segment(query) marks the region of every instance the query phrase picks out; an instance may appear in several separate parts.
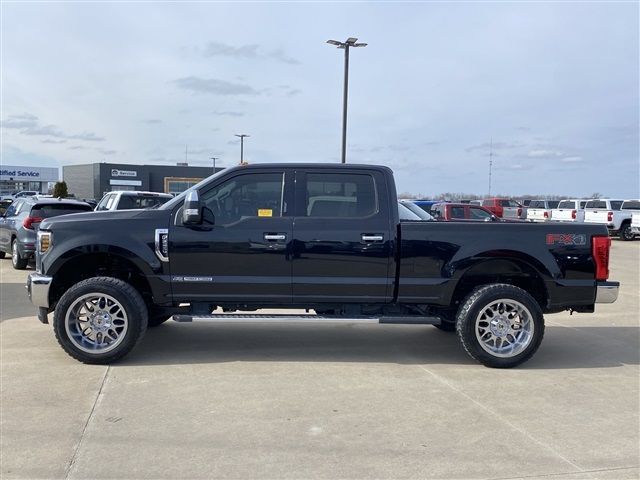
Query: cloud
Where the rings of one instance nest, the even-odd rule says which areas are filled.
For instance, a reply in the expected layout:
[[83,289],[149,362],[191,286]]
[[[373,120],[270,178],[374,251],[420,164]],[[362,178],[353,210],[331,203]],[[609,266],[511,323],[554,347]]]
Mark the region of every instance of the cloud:
[[158,124],[162,123],[162,120],[158,119],[148,119],[141,121],[146,124]]
[[213,115],[224,116],[240,117],[244,116],[244,112],[230,111],[216,111],[212,112]]
[[60,140],[45,139],[41,141],[41,143],[48,144],[59,144],[66,143],[66,139],[65,141],[64,139]]
[[245,84],[228,82],[223,80],[215,79],[208,79],[192,76],[175,79],[173,82],[178,88],[200,94],[205,94],[224,95],[228,96],[235,95],[257,95],[260,93],[250,86]]
[[8,116],[6,120],[0,122],[0,126],[4,128],[17,129],[31,128],[36,126],[38,123],[38,119],[36,116],[29,114],[23,114],[19,115],[12,115]]
[[562,162],[567,163],[578,163],[583,161],[583,158],[579,156],[569,156],[571,157],[566,157],[561,160]]
[[484,142],[484,143],[468,147],[464,150],[470,153],[476,151],[487,151],[493,149],[493,151],[500,150],[507,150],[520,148],[524,145],[520,143],[496,142]]
[[70,150],[83,150],[87,148],[84,146],[78,145],[74,145],[67,148]]
[[536,150],[531,150],[527,153],[527,157],[534,158],[554,158],[563,156],[564,154],[562,151],[553,149],[534,149]]
[[281,62],[293,65],[301,64],[298,60],[293,58],[286,55],[282,49],[278,49],[267,54],[267,57],[274,59]]
[[117,151],[112,149],[98,149],[98,151],[104,155],[113,155],[117,153]]
[[51,137],[63,139],[90,141],[104,141],[105,137],[100,137],[93,133],[89,132],[84,132],[76,134],[69,134],[64,132],[58,127],[54,125],[40,125],[38,117],[30,114],[23,114],[21,115],[11,115],[5,120],[0,123],[3,128],[16,129],[23,135]]
[[256,44],[252,44],[237,46],[230,45],[218,42],[209,42],[202,50],[202,55],[206,58],[218,56],[223,56],[236,58],[253,59],[269,59],[288,64],[293,65],[299,64],[299,61],[287,55],[282,49],[278,49],[271,51],[264,51]]

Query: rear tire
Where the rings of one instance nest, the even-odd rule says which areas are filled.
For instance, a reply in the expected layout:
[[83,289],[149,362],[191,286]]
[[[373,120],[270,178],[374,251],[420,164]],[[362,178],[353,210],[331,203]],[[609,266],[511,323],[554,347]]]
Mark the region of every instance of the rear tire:
[[55,335],[62,348],[73,358],[87,364],[108,364],[119,360],[131,351],[142,338],[147,327],[148,313],[144,300],[136,289],[124,281],[109,277],[93,277],[80,282],[69,289],[60,299],[55,309],[53,323]]
[[0,252],[0,259],[4,259],[6,255],[6,253],[1,251]]
[[626,223],[621,226],[621,227],[619,231],[619,239],[625,241],[631,241],[635,239],[635,235],[631,230],[631,225],[630,223]]
[[29,260],[21,257],[23,256],[20,255],[16,239],[14,239],[12,243],[12,264],[13,268],[19,270],[24,270],[27,266]]
[[475,289],[465,300],[457,315],[456,327],[459,338],[464,348],[469,355],[487,367],[498,368],[509,368],[517,366],[532,357],[539,347],[544,335],[544,320],[541,308],[531,295],[518,287],[506,284],[492,284]]

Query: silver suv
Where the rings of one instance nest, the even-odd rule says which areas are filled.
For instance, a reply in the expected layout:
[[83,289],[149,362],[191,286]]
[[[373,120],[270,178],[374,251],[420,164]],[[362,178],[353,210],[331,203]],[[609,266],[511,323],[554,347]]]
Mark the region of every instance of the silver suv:
[[28,262],[34,255],[36,246],[37,232],[40,224],[45,218],[74,213],[88,212],[93,209],[89,204],[75,200],[48,198],[40,198],[34,196],[20,198],[13,202],[0,217],[0,258],[4,258],[7,253],[11,254],[13,269],[25,269]]

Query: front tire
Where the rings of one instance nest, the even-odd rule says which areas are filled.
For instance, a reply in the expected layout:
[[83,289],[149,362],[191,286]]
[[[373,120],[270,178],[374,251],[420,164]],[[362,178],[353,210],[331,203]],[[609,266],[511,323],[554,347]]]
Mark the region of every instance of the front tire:
[[93,277],[80,282],[73,286],[61,297],[55,309],[53,322],[56,338],[64,350],[72,357],[84,363],[93,364],[107,364],[117,361],[130,352],[141,339],[147,327],[148,317],[147,308],[139,292],[129,284],[119,279],[108,277]]
[[19,270],[23,270],[27,267],[28,259],[22,257],[19,252],[17,241],[15,238],[12,243],[12,264],[13,268]]
[[630,223],[626,223],[621,226],[621,227],[619,231],[619,239],[625,241],[630,241],[634,240],[635,236],[635,235],[631,230],[631,225]]
[[518,287],[506,284],[493,284],[477,288],[465,299],[458,313],[456,323],[457,333],[464,348],[470,356],[486,366],[494,368],[509,368],[517,366],[532,357],[539,347],[544,335],[544,320],[541,308],[531,295]]

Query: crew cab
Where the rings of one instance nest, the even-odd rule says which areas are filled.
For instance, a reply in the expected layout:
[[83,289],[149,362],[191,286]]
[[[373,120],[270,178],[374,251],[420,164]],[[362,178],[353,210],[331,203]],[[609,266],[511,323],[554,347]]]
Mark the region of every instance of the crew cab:
[[634,239],[636,235],[631,232],[631,216],[634,211],[639,211],[640,201],[636,200],[594,199],[588,201],[585,207],[585,223],[598,224],[606,225],[608,230],[611,235],[617,235],[622,240],[628,241]]
[[522,219],[526,214],[526,208],[516,201],[511,199],[501,198],[488,198],[483,200],[481,205],[499,218],[512,219]]
[[499,221],[499,219],[487,209],[478,205],[458,203],[441,203],[433,205],[431,211],[435,219],[441,221]]
[[605,226],[525,223],[399,221],[395,183],[391,170],[383,166],[287,163],[246,165],[220,171],[156,209],[95,212],[44,220],[39,229],[36,271],[28,276],[27,291],[41,321],[47,324],[53,311],[53,330],[62,348],[72,357],[86,363],[105,364],[120,359],[134,348],[147,328],[160,325],[170,318],[177,322],[260,319],[260,315],[242,313],[264,308],[315,310],[303,320],[424,324],[432,324],[445,331],[456,331],[463,347],[473,358],[490,367],[512,367],[529,359],[539,347],[544,331],[543,314],[562,311],[593,312],[596,303],[611,303],[617,299],[619,283],[608,281],[609,238]]
[[528,221],[539,222],[545,222],[551,220],[551,211],[557,207],[560,201],[554,200],[531,200],[526,210],[526,218]]
[[568,222],[583,222],[584,220],[585,206],[588,200],[580,199],[561,200],[555,209],[551,210],[551,221]]

